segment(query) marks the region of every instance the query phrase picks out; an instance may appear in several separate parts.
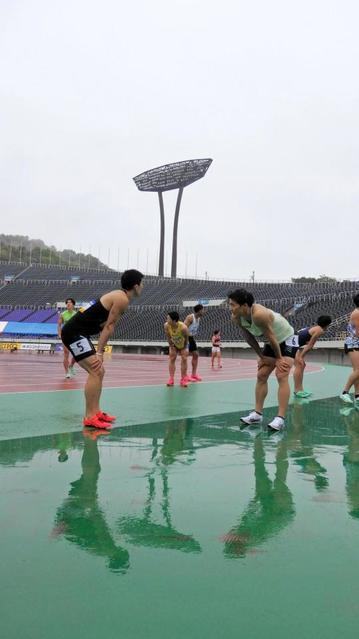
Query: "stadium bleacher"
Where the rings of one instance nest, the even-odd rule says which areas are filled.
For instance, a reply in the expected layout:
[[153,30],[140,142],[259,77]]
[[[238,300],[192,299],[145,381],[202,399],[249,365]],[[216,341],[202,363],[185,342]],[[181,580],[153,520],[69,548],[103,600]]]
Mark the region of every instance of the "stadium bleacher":
[[[359,290],[359,281],[298,283],[286,282],[257,282],[253,283],[146,276],[144,290],[140,298],[135,299],[117,327],[114,337],[121,340],[146,341],[163,341],[163,326],[168,310],[176,308],[183,319],[191,309],[182,307],[185,300],[224,300],[223,306],[208,306],[200,326],[199,339],[208,341],[214,328],[221,331],[223,341],[235,341],[241,338],[238,329],[232,322],[225,302],[228,291],[241,287],[251,290],[257,300],[286,315],[296,330],[314,323],[320,314],[330,314],[335,321],[327,334],[327,338],[334,339],[345,330],[348,315],[353,308],[352,295]],[[120,286],[120,273],[115,271],[67,267],[15,264],[0,264],[0,321],[52,324],[57,322],[57,303],[71,296],[79,303],[88,302],[98,297],[107,291]],[[5,276],[13,276],[12,281],[5,281]]]

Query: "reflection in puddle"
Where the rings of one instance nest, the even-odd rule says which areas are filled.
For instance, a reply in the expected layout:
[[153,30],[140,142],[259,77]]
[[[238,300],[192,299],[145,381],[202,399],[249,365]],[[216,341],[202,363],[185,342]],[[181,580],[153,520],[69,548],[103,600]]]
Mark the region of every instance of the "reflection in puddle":
[[[240,431],[238,414],[114,429],[109,433],[88,432],[2,441],[0,447],[1,566],[4,583],[3,607],[11,622],[5,622],[6,637],[43,637],[35,623],[32,636],[29,627],[37,601],[47,602],[38,618],[57,638],[86,634],[86,638],[132,636],[158,639],[170,632],[175,636],[236,637],[239,633],[256,636],[285,636],[288,618],[301,636],[328,636],[356,637],[355,630],[338,612],[355,610],[357,595],[359,519],[359,411],[341,412],[338,399],[293,405],[290,412],[287,430],[277,438],[268,434],[265,428]],[[87,605],[91,625],[79,630],[79,609]],[[19,589],[27,593],[16,610]],[[294,580],[301,599],[292,597]],[[260,591],[261,615],[258,611],[258,587]],[[65,628],[74,619],[77,627]],[[56,614],[58,627],[49,616]]]

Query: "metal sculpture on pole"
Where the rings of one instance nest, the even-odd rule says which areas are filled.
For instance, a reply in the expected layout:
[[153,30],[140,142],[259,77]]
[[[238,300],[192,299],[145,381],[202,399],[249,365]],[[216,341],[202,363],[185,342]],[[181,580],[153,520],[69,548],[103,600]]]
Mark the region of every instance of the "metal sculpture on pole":
[[213,160],[212,159],[197,159],[178,162],[165,165],[146,171],[133,178],[136,185],[140,191],[158,192],[160,211],[160,240],[159,263],[158,276],[164,276],[164,255],[165,225],[163,196],[163,192],[176,189],[179,189],[177,199],[174,219],[172,249],[171,277],[176,277],[177,273],[177,249],[178,227],[179,215],[183,191],[185,187],[200,179],[204,176]]

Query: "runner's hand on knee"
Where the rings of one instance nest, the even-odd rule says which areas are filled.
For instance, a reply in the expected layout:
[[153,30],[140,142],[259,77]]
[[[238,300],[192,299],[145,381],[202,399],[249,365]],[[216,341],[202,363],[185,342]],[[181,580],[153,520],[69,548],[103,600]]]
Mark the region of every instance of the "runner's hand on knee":
[[100,371],[103,365],[102,358],[98,355],[97,354],[93,360],[92,360],[90,365],[92,370],[97,373],[98,372]]
[[278,372],[281,373],[289,373],[290,369],[290,366],[288,362],[282,357],[276,360],[276,367]]

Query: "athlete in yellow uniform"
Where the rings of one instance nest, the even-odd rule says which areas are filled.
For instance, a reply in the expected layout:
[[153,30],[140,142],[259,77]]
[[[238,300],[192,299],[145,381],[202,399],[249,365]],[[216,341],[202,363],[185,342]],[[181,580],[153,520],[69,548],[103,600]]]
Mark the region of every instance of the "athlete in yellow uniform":
[[166,323],[164,325],[165,334],[169,344],[169,372],[170,376],[166,386],[174,386],[175,363],[178,353],[181,357],[181,377],[180,384],[183,388],[188,386],[187,369],[188,347],[189,330],[183,322],[179,321],[179,315],[177,311],[172,311],[168,314]]

